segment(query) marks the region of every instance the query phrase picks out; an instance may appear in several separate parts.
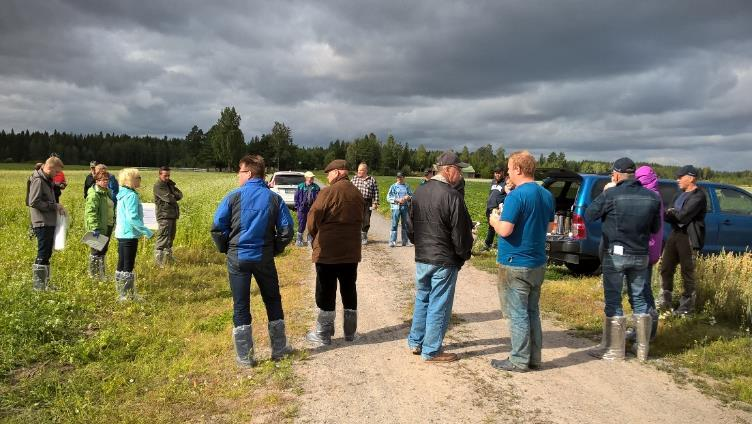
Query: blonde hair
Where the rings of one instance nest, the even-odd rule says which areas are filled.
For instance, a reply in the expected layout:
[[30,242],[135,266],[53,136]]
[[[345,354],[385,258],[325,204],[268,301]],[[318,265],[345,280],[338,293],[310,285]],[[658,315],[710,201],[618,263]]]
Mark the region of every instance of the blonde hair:
[[529,177],[533,177],[536,169],[536,164],[534,156],[525,150],[523,151],[518,151],[511,154],[508,159],[508,162],[511,168],[517,167],[523,175]]
[[64,166],[62,161],[59,157],[55,156],[51,156],[45,161],[44,165],[51,166],[53,166],[61,168]]
[[140,177],[140,171],[136,168],[125,168],[120,171],[118,178],[119,185],[133,188],[133,181]]

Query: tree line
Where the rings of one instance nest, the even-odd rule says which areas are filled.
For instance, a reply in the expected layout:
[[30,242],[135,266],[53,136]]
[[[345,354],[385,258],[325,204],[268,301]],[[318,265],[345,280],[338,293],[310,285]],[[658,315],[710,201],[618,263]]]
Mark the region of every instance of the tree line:
[[[352,165],[365,161],[374,174],[391,175],[397,172],[418,173],[432,165],[443,151],[430,149],[422,144],[415,147],[399,141],[391,134],[384,141],[371,132],[348,141],[336,139],[323,146],[299,146],[294,143],[292,128],[283,123],[275,121],[269,132],[246,138],[240,128],[241,118],[233,106],[222,110],[216,123],[206,132],[195,124],[183,138],[175,138],[102,133],[85,135],[54,131],[53,133],[25,130],[20,132],[0,130],[0,160],[7,162],[27,162],[40,161],[55,152],[67,164],[85,165],[94,160],[116,166],[156,167],[163,166],[236,170],[239,159],[246,154],[262,154],[270,168],[281,170],[297,170],[320,169],[335,158],[344,158]],[[495,167],[506,164],[507,153],[504,147],[487,144],[471,152],[466,145],[459,152],[461,160],[472,165],[477,177],[490,178]],[[564,168],[583,173],[606,173],[610,171],[610,162],[587,160],[576,161],[567,159],[563,151],[539,156],[539,168]],[[744,185],[752,183],[752,171],[723,172],[701,167],[702,178]],[[658,164],[650,164],[662,178],[672,178],[677,167]]]

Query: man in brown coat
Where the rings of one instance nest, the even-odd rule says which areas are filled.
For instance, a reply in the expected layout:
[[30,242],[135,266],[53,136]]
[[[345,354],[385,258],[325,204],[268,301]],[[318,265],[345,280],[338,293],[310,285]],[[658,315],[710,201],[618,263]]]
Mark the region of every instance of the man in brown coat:
[[321,190],[308,213],[307,231],[312,238],[312,260],[315,264],[317,274],[316,289],[316,303],[319,310],[315,329],[307,334],[306,340],[318,345],[329,345],[334,331],[337,281],[339,281],[341,297],[344,309],[344,337],[346,341],[354,341],[357,324],[357,297],[356,284],[358,263],[361,259],[361,245],[360,232],[363,219],[362,207],[363,198],[360,192],[348,179],[347,163],[343,160],[334,160],[325,168],[329,186]]

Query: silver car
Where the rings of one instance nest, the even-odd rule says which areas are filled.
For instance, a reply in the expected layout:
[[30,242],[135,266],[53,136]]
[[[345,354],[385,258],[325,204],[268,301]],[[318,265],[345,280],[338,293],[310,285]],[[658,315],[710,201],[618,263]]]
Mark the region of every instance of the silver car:
[[297,186],[305,180],[304,173],[293,171],[281,171],[273,174],[269,181],[269,186],[271,190],[279,194],[283,199],[286,205],[291,208],[294,208],[294,197]]

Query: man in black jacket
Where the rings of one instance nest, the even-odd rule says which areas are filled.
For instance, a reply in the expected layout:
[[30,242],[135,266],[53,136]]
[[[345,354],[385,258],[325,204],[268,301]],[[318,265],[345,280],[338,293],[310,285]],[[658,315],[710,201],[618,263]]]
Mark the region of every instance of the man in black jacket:
[[685,165],[677,173],[677,182],[681,191],[667,207],[665,214],[665,221],[671,224],[672,230],[665,244],[661,265],[662,293],[660,308],[666,310],[670,310],[672,305],[673,279],[677,264],[681,265],[681,273],[684,290],[675,314],[686,315],[694,312],[695,304],[695,265],[697,254],[704,246],[705,230],[704,220],[707,208],[707,202],[705,192],[696,185],[698,170],[693,165]]
[[[488,220],[492,210],[499,208],[499,205],[503,202],[506,195],[504,188],[505,184],[504,177],[504,170],[503,166],[497,166],[494,170],[494,175],[491,184],[486,207],[485,215]],[[493,246],[493,244],[496,234],[495,230],[491,226],[489,221],[488,231],[484,245],[484,250],[490,250]]]
[[604,359],[621,360],[625,358],[625,340],[626,320],[622,306],[622,291],[625,278],[632,302],[636,324],[638,347],[638,359],[643,360],[647,359],[652,320],[643,291],[647,283],[648,267],[648,249],[650,235],[659,230],[661,222],[660,209],[661,205],[660,200],[653,192],[643,187],[640,182],[634,179],[635,165],[630,158],[622,158],[613,163],[612,182],[616,184],[598,196],[586,210],[585,216],[588,221],[602,220],[602,270],[605,305],[605,315],[602,345],[588,352],[593,356]]
[[460,162],[456,153],[448,150],[440,156],[437,163],[438,173],[431,180],[417,188],[413,198],[408,221],[408,237],[415,246],[416,276],[416,289],[415,304],[412,324],[408,340],[408,344],[414,354],[421,354],[424,360],[431,362],[450,362],[458,359],[456,354],[442,352],[442,342],[449,323],[458,273],[465,261],[469,259],[472,245],[472,222],[461,194],[453,186],[461,179],[461,168],[469,165]]

